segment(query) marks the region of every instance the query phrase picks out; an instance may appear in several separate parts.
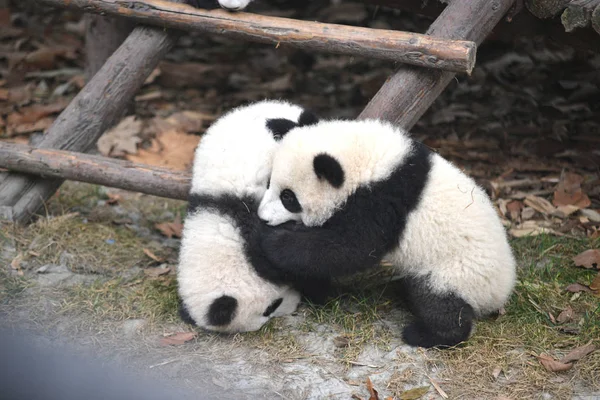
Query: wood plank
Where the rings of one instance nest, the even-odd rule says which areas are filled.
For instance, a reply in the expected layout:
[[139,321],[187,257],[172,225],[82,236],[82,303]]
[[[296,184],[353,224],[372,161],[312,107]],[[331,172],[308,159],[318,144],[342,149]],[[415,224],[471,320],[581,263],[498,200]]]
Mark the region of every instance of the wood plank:
[[196,31],[217,34],[237,39],[293,46],[304,50],[343,54],[380,59],[437,69],[470,73],[475,64],[476,46],[472,41],[455,40],[400,31],[365,28],[298,20],[239,12],[233,13],[221,9],[208,11],[194,8],[187,5],[175,4],[162,0],[35,0],[40,4],[63,7],[108,15],[126,17],[136,22],[189,31]]
[[[452,72],[427,69],[407,65],[401,67],[387,81],[365,108],[358,118],[382,118],[407,129],[412,127],[455,76]],[[514,0],[454,0],[436,19],[427,32],[430,36],[458,39],[471,40],[479,44],[483,41],[511,7]]]
[[584,28],[590,26],[593,12],[600,4],[600,0],[572,0],[564,11],[561,16],[561,21],[567,32],[571,32],[577,28]]
[[169,198],[186,200],[191,186],[191,173],[176,171],[158,167],[133,163],[128,161],[74,152],[50,149],[40,149],[25,145],[0,142],[0,167],[24,173],[36,175],[41,177],[66,179],[103,185]]
[[[62,149],[85,152],[91,149],[105,130],[109,128],[120,119],[127,105],[166,52],[174,45],[178,37],[178,32],[149,27],[137,27],[59,116],[43,137],[37,147]],[[42,207],[45,201],[52,196],[61,184],[62,180],[39,178],[14,173],[7,176],[0,185],[0,206],[13,207],[12,218],[18,222],[25,222]]]

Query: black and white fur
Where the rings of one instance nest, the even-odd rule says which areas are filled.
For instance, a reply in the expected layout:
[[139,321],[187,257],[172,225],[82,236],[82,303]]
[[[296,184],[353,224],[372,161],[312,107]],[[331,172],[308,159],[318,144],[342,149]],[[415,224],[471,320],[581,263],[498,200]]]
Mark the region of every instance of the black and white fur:
[[270,186],[259,207],[259,216],[271,226],[294,220],[302,223],[264,229],[262,245],[268,259],[278,268],[297,277],[327,277],[345,275],[376,265],[384,258],[393,262],[402,278],[402,291],[416,320],[403,330],[404,340],[410,345],[426,347],[455,345],[469,338],[474,317],[495,313],[507,301],[515,282],[515,262],[503,227],[489,198],[477,184],[453,165],[421,144],[410,139],[407,133],[385,122],[368,121],[326,121],[313,126],[291,130],[282,141],[275,155]]
[[296,105],[278,101],[265,101],[235,109],[219,119],[208,129],[196,149],[187,217],[184,224],[177,277],[183,317],[208,330],[224,332],[252,331],[258,329],[271,318],[291,313],[296,309],[300,296],[295,290],[281,283],[283,278],[276,275],[260,250],[258,239],[260,221],[256,213],[259,202],[266,191],[271,170],[272,158],[279,139],[294,126],[315,121],[313,115]]
[[220,7],[232,11],[240,11],[246,8],[252,0],[189,0],[188,4],[198,8],[209,9],[215,9]]

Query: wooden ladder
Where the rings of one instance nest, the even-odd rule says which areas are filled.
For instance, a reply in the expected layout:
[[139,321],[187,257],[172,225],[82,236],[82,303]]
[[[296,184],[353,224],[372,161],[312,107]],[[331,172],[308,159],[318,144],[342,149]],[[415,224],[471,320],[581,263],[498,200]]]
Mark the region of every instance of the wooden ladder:
[[482,42],[507,12],[515,0],[454,0],[443,10],[424,35],[402,32],[350,27],[242,13],[230,13],[222,10],[204,11],[182,4],[183,0],[35,0],[38,4],[72,8],[103,15],[126,17],[139,24],[59,116],[36,147],[0,142],[0,168],[7,168],[12,172],[0,172],[0,218],[17,222],[27,222],[58,189],[66,178],[116,187],[167,197],[186,199],[191,177],[187,174],[113,159],[82,154],[92,149],[101,135],[121,118],[126,107],[165,54],[173,47],[182,29],[216,33],[242,39],[285,44],[305,49],[374,57],[403,63],[386,82],[361,113],[359,118],[376,118],[388,120],[406,129],[411,128],[459,71],[470,73],[474,65],[476,46]]

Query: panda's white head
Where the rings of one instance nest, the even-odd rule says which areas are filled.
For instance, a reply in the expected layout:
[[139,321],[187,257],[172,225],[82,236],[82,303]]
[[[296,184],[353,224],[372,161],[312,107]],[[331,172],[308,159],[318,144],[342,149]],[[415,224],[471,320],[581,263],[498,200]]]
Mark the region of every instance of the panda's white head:
[[307,226],[319,226],[326,222],[345,202],[348,197],[361,185],[367,185],[371,182],[385,179],[410,151],[412,145],[410,140],[404,132],[385,122],[373,120],[362,121],[326,121],[310,126],[292,129],[284,138],[275,152],[269,188],[262,199],[258,213],[261,219],[271,225],[277,225],[289,221],[301,222]]
[[229,217],[208,209],[202,209],[187,216],[184,226],[183,235],[184,240],[180,249],[178,275],[178,290],[186,310],[196,325],[207,330],[231,333],[257,330],[271,318],[292,313],[300,300],[300,295],[294,290],[286,286],[272,283],[259,276],[245,254],[245,244],[238,229],[230,222]]

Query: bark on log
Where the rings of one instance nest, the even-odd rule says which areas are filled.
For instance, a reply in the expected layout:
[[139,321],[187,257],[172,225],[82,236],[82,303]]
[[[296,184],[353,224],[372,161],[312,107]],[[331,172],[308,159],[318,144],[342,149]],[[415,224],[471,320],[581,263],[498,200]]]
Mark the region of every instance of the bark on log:
[[542,19],[552,18],[558,15],[566,8],[568,4],[571,0],[526,0],[525,4],[528,10],[535,16]]
[[89,12],[115,16],[125,16],[140,23],[157,25],[164,27],[218,34],[238,39],[294,46],[305,50],[354,55],[387,60],[438,69],[470,73],[475,63],[476,45],[468,41],[456,41],[412,33],[389,30],[381,30],[305,21],[243,13],[233,13],[223,10],[206,11],[162,0],[35,0],[42,4],[77,9]]
[[169,198],[186,200],[191,186],[191,174],[132,162],[74,152],[49,149],[40,149],[24,145],[0,142],[0,168],[6,168],[11,170],[43,177],[66,179],[103,185]]
[[600,34],[600,5],[595,8],[595,9],[592,14],[591,20],[593,29],[599,34]]
[[561,16],[561,21],[567,32],[570,32],[577,28],[584,28],[590,25],[591,20],[594,9],[600,6],[600,0],[573,0]]
[[85,44],[86,62],[85,69],[86,81],[89,81],[102,66],[105,62],[123,42],[131,32],[134,26],[131,21],[121,18],[111,18],[98,15],[86,14],[84,18],[86,26]]
[[[98,72],[71,102],[45,134],[37,147],[63,149],[85,152],[92,148],[102,133],[120,119],[128,103],[167,51],[175,44],[178,34],[161,29],[148,27],[137,27]],[[46,179],[11,173],[0,185],[0,206],[12,207],[12,219],[17,222],[25,222],[42,207],[44,203],[62,184],[62,180]]]
[[[453,72],[431,70],[410,66],[402,66],[387,81],[365,108],[358,118],[382,118],[407,129],[412,127],[455,76]],[[455,0],[447,6],[430,27],[426,34],[443,38],[470,40],[481,43],[511,7],[514,0]]]

